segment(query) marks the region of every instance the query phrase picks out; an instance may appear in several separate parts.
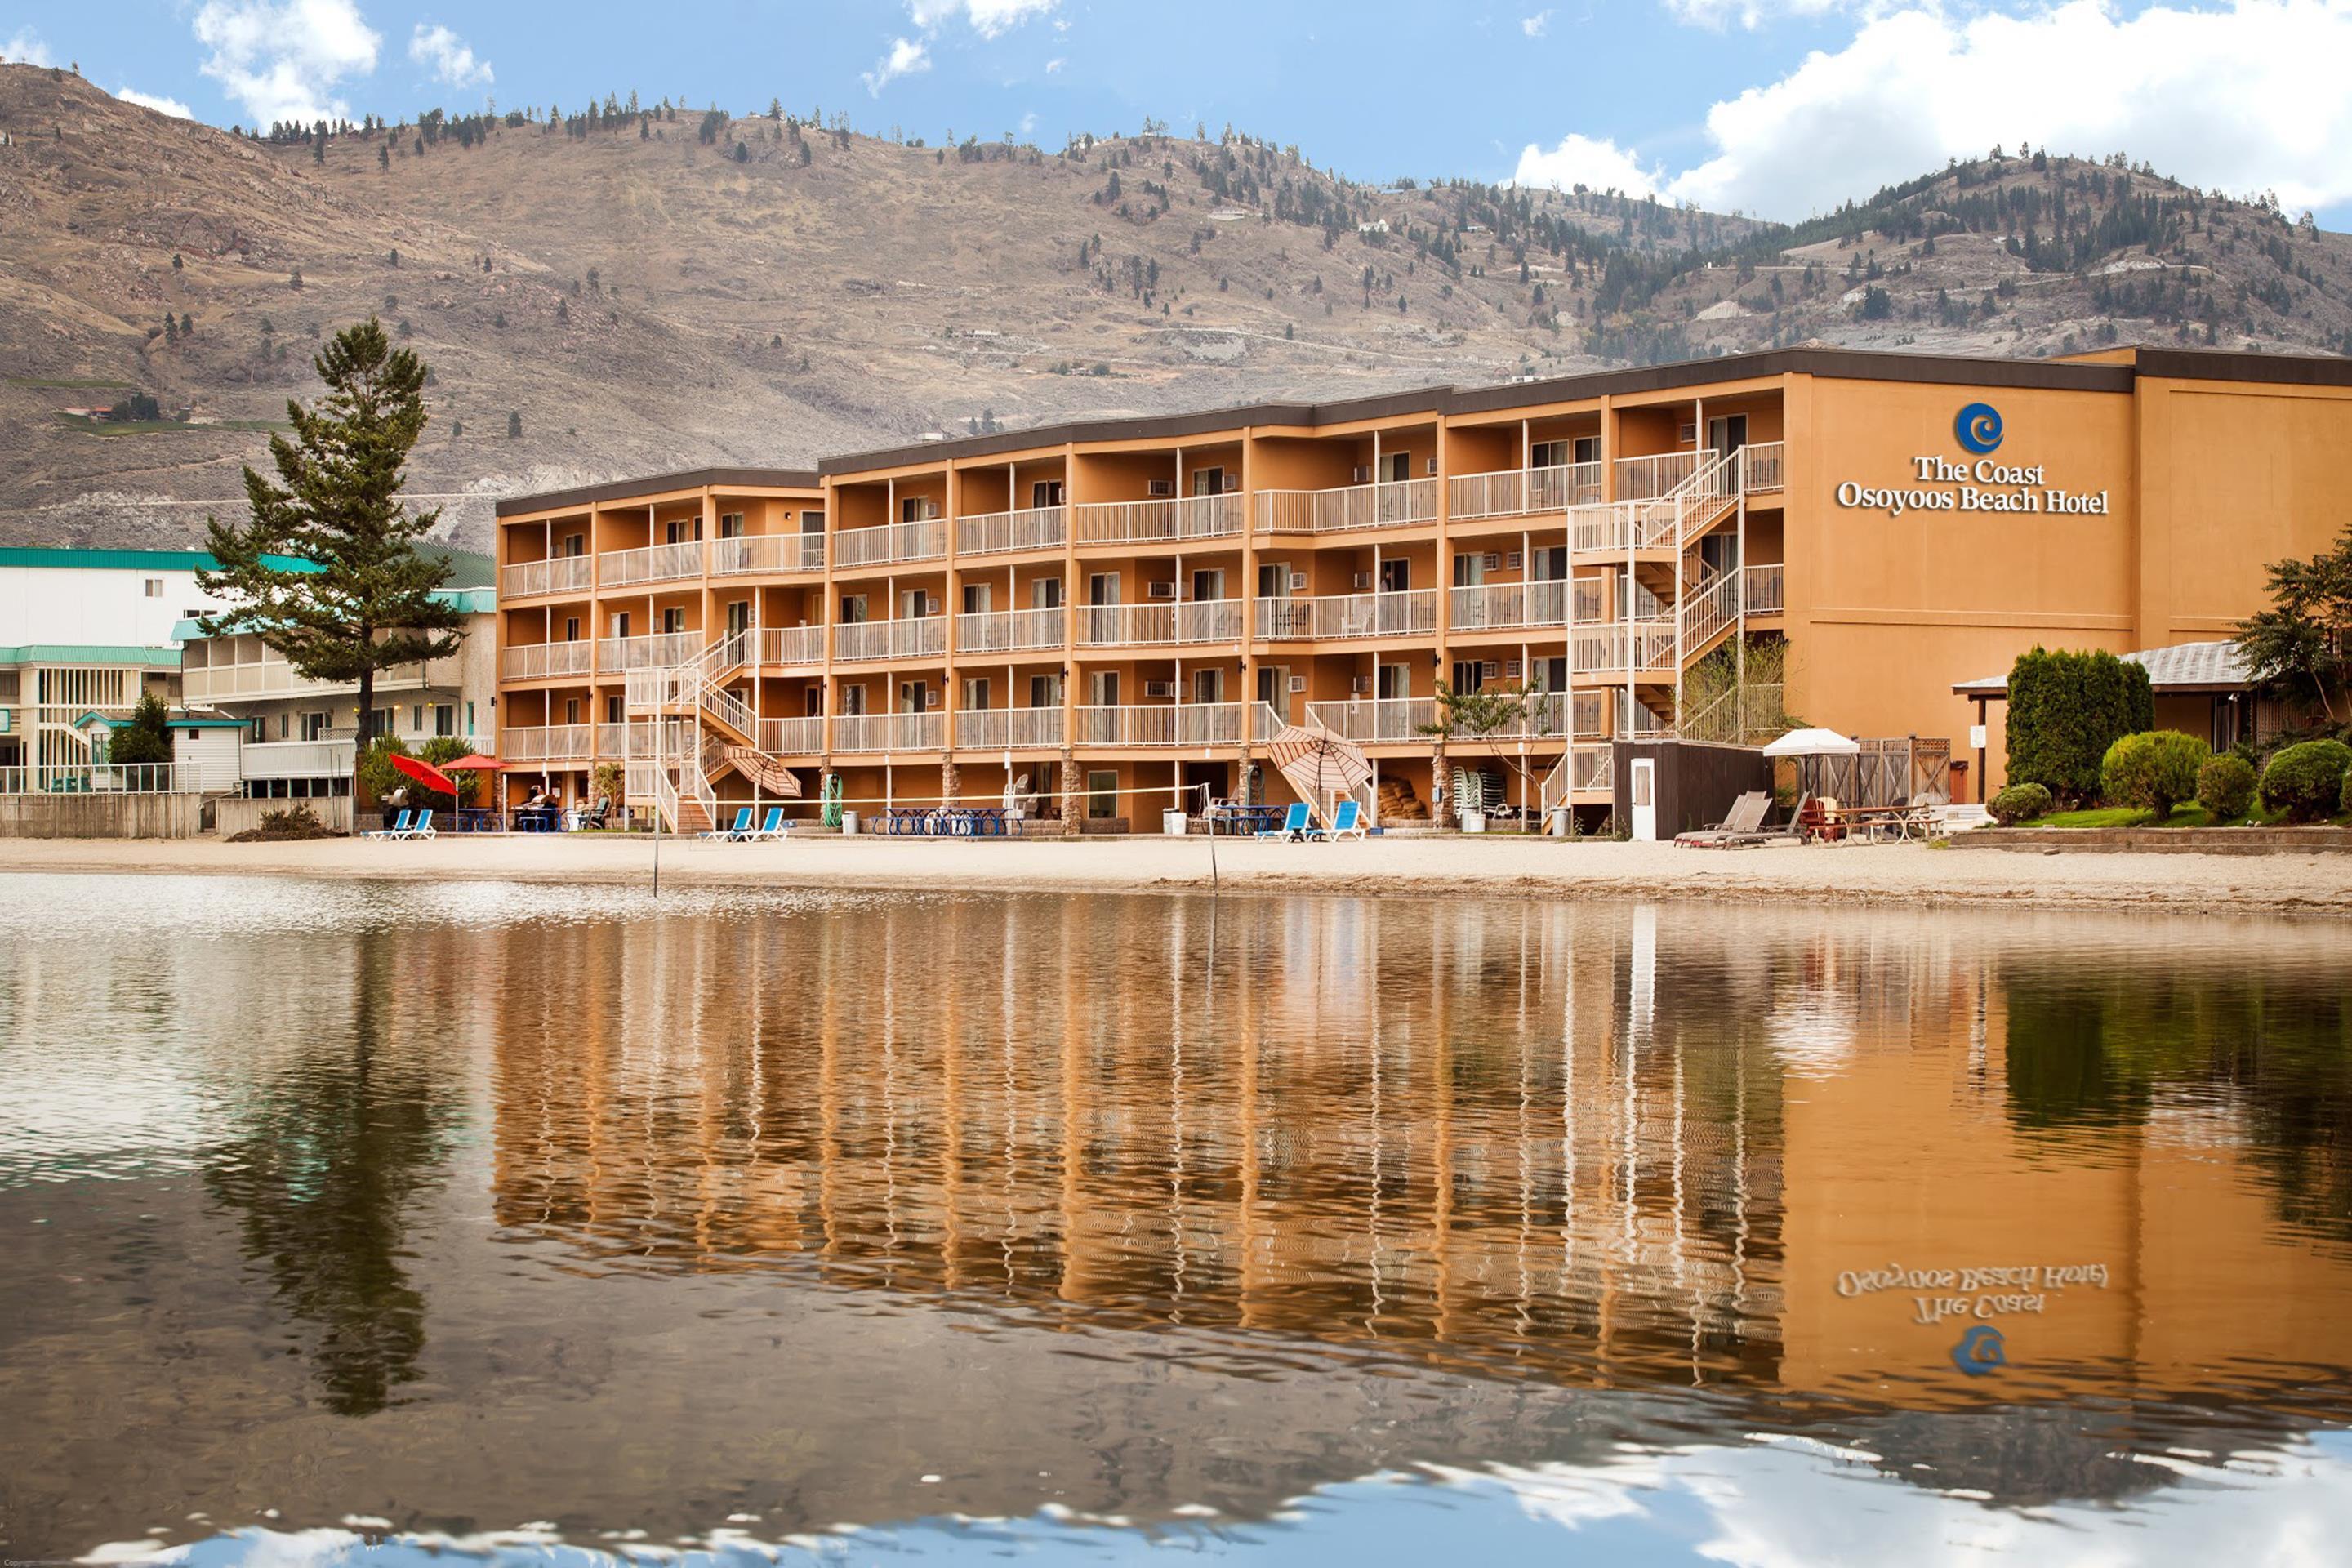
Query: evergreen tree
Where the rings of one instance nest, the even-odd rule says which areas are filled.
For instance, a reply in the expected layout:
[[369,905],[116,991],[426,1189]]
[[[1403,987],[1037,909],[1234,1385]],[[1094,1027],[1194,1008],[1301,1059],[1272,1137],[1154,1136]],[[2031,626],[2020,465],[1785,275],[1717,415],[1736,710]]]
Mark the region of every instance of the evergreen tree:
[[[200,584],[232,606],[198,621],[205,637],[256,634],[306,679],[358,684],[357,757],[373,739],[375,672],[452,654],[458,647],[462,614],[434,596],[452,570],[446,557],[417,552],[440,514],[407,510],[399,500],[406,459],[426,424],[424,364],[412,351],[394,348],[374,317],[337,333],[313,363],[328,391],[313,408],[289,399],[288,410],[294,437],[270,437],[275,482],[248,467],[243,471],[251,520],[242,527],[208,518],[208,547],[220,568],[198,573]],[[293,569],[287,557],[299,558],[312,569]]]
[[507,432],[509,439],[519,439],[522,434],[522,421],[519,411],[509,411]]
[[162,698],[152,688],[142,692],[128,727],[113,731],[107,744],[107,762],[117,766],[164,764],[173,761],[168,710]]

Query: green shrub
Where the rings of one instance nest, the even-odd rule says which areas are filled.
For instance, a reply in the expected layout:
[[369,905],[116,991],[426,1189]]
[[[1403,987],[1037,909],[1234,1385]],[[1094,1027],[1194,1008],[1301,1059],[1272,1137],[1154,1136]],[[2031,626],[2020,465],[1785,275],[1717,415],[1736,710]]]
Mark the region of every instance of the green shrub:
[[1989,804],[1988,810],[1996,822],[2005,826],[2036,819],[2047,814],[2053,806],[2052,793],[2039,784],[2011,784],[1996,795]]
[[399,785],[414,783],[390,763],[391,755],[410,755],[406,743],[396,734],[387,733],[375,736],[368,750],[361,753],[357,767],[361,784],[368,797],[379,799]]
[[2007,779],[2011,784],[2032,783],[2044,786],[2055,800],[2078,805],[2094,797],[2101,789],[2101,765],[2110,746],[2122,736],[2154,730],[2153,696],[2145,668],[2105,652],[2050,651],[2037,647],[2018,658],[2010,675],[2006,724]]
[[2241,756],[2225,753],[2209,759],[2199,771],[2195,798],[2211,821],[2218,823],[2234,820],[2244,816],[2252,801],[2256,781],[2255,770]]
[[167,706],[152,689],[142,691],[137,701],[129,725],[114,731],[108,740],[107,760],[119,766],[129,766],[170,763],[174,758]]
[[2305,742],[2284,749],[2273,756],[2261,777],[2261,798],[2268,809],[2285,813],[2292,822],[2305,823],[2328,817],[2340,809],[2345,795],[2347,771],[2352,769],[2352,748],[2333,740]]
[[2123,736],[2110,745],[2101,764],[2101,792],[2109,804],[2138,806],[2148,810],[2156,822],[2165,821],[2175,805],[2194,796],[2201,766],[2211,757],[2210,747],[2203,742],[2179,731],[2155,730]]

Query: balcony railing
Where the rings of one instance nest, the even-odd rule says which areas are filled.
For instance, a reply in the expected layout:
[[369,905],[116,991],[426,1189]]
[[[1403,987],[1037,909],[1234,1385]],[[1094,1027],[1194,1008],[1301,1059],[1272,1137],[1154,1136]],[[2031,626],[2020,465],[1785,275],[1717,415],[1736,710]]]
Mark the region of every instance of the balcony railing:
[[703,573],[704,548],[700,541],[685,541],[603,553],[599,559],[598,584],[602,589],[698,577]]
[[1579,673],[1625,674],[1629,647],[1633,655],[1635,672],[1671,669],[1676,661],[1677,628],[1674,620],[1637,619],[1630,624],[1622,622],[1573,627],[1569,640],[1573,670]]
[[537,727],[509,727],[500,733],[500,756],[509,762],[583,760],[592,755],[594,726],[583,723]]
[[835,658],[845,661],[918,658],[942,655],[945,647],[945,617],[934,616],[855,623],[841,623],[835,626]]
[[345,738],[247,743],[239,751],[240,775],[247,781],[299,777],[348,777],[353,769],[353,739]]
[[1425,744],[1431,740],[1424,728],[1436,722],[1437,704],[1432,697],[1396,699],[1361,699],[1340,701],[1310,702],[1306,706],[1308,718],[1345,739],[1362,743],[1389,743],[1416,742]]
[[1066,616],[1061,608],[961,614],[956,618],[956,645],[959,655],[1058,649],[1064,646]]
[[947,552],[947,524],[944,519],[933,518],[845,531],[834,536],[834,562],[836,569],[894,564],[943,558]]
[[1713,457],[1712,452],[1680,451],[1643,457],[1619,458],[1616,463],[1616,500],[1622,501],[1654,499],[1665,495],[1696,472],[1703,459]]
[[824,719],[820,715],[759,720],[756,736],[760,751],[774,756],[814,756],[822,752]]
[[795,534],[747,535],[716,540],[710,543],[710,570],[713,575],[822,572],[824,563],[824,534],[807,532]]
[[957,521],[957,551],[960,555],[975,555],[1062,548],[1067,540],[1067,509],[1061,505],[960,517]]
[[1437,481],[1433,477],[1318,490],[1267,490],[1258,492],[1258,532],[1278,534],[1318,533],[1433,522],[1437,510]]
[[1784,569],[1782,563],[1749,565],[1745,569],[1747,613],[1752,616],[1785,614]]
[[1244,531],[1244,500],[1237,491],[1223,494],[1082,505],[1076,508],[1076,536],[1078,546],[1173,542],[1236,536]]
[[1262,702],[1209,702],[1079,707],[1076,710],[1076,745],[1108,747],[1209,747],[1240,744],[1246,726],[1253,741],[1270,740],[1282,725],[1271,708]]
[[700,647],[700,633],[682,630],[679,632],[602,639],[597,646],[597,668],[601,673],[619,673],[640,668],[663,668],[681,663],[693,656]]
[[502,568],[499,578],[499,597],[503,601],[559,594],[584,592],[590,587],[593,570],[591,557],[582,554],[513,563]]
[[1630,508],[1616,505],[1575,507],[1570,512],[1569,531],[1570,546],[1575,552],[1603,552],[1621,554],[1626,549],[1632,520]]
[[759,661],[762,666],[776,667],[818,666],[824,662],[824,626],[764,628],[759,635]]
[[1049,749],[1059,748],[1064,731],[1063,711],[1058,706],[1047,708],[1014,708],[961,710],[954,715],[955,743],[960,750],[988,751]]
[[1261,598],[1255,601],[1255,636],[1261,640],[1316,640],[1433,634],[1435,628],[1436,594],[1433,589],[1293,598]]
[[[1568,581],[1551,580],[1522,584],[1464,586],[1451,589],[1449,628],[1459,631],[1504,628],[1554,627],[1567,624],[1571,585]],[[1580,586],[1575,597],[1580,614],[1589,605],[1598,615],[1601,592],[1598,584]]]
[[1559,512],[1570,507],[1601,502],[1602,484],[1601,464],[1591,463],[1458,476],[1448,481],[1448,510],[1453,521],[1464,521]]
[[838,752],[937,752],[944,749],[947,715],[940,711],[880,714],[845,714],[835,717],[833,749]]
[[522,680],[589,675],[593,667],[597,644],[589,638],[509,646],[501,653],[500,667],[502,679]]
[[1239,642],[1244,634],[1246,600],[1224,599],[1123,605],[1087,605],[1072,611],[1079,647],[1151,646]]
[[1750,444],[1742,448],[1743,465],[1742,483],[1748,493],[1776,491],[1784,489],[1784,442]]
[[[594,726],[596,752],[600,758],[651,757],[657,752],[671,757],[683,755],[699,744],[698,727],[690,720],[674,718],[661,721],[642,719],[624,723],[599,723]],[[665,728],[657,734],[657,725]]]

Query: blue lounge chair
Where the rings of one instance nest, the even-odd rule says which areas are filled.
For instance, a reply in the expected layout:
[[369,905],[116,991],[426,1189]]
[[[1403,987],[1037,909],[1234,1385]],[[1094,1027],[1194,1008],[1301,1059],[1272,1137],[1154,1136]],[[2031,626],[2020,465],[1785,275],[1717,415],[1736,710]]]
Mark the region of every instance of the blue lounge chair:
[[1260,830],[1255,837],[1261,839],[1271,838],[1303,843],[1311,826],[1310,809],[1305,802],[1295,802],[1288,808],[1282,825],[1277,828]]
[[715,828],[697,836],[703,838],[733,841],[737,841],[751,832],[752,819],[752,807],[746,805],[740,807],[732,825],[725,828]]
[[392,826],[367,831],[362,837],[373,839],[388,839],[405,836],[410,826],[413,815],[411,810],[404,808],[400,810]]
[[1328,827],[1307,829],[1306,837],[1332,842],[1343,837],[1365,838],[1368,832],[1362,821],[1360,803],[1351,798],[1339,802],[1333,823]]
[[404,827],[396,826],[390,837],[395,839],[405,840],[431,839],[437,837],[433,822],[434,812],[430,807],[418,812],[414,821],[407,824]]
[[764,842],[782,838],[786,836],[786,825],[784,819],[784,806],[772,805],[767,810],[764,819],[757,831],[745,831],[736,836],[739,842]]

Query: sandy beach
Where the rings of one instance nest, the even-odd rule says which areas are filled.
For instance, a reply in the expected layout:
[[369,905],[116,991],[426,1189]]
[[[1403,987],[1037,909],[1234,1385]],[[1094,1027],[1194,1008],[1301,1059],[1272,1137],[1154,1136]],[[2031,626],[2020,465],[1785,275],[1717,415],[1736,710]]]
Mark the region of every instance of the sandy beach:
[[[1464,837],[1305,845],[1218,840],[1214,885],[1227,890],[1554,898],[1658,898],[2147,910],[2352,917],[2352,859],[2339,854],[2218,855],[2104,853],[2000,854],[1911,845],[1703,851],[1654,844]],[[663,885],[950,890],[1205,891],[1213,886],[1210,844],[1203,837],[955,842],[826,836],[749,846],[665,839],[659,850]],[[461,837],[410,845],[345,840],[240,845],[214,840],[0,840],[0,871],[260,875],[613,884],[649,881],[656,854],[651,839],[612,837]]]

